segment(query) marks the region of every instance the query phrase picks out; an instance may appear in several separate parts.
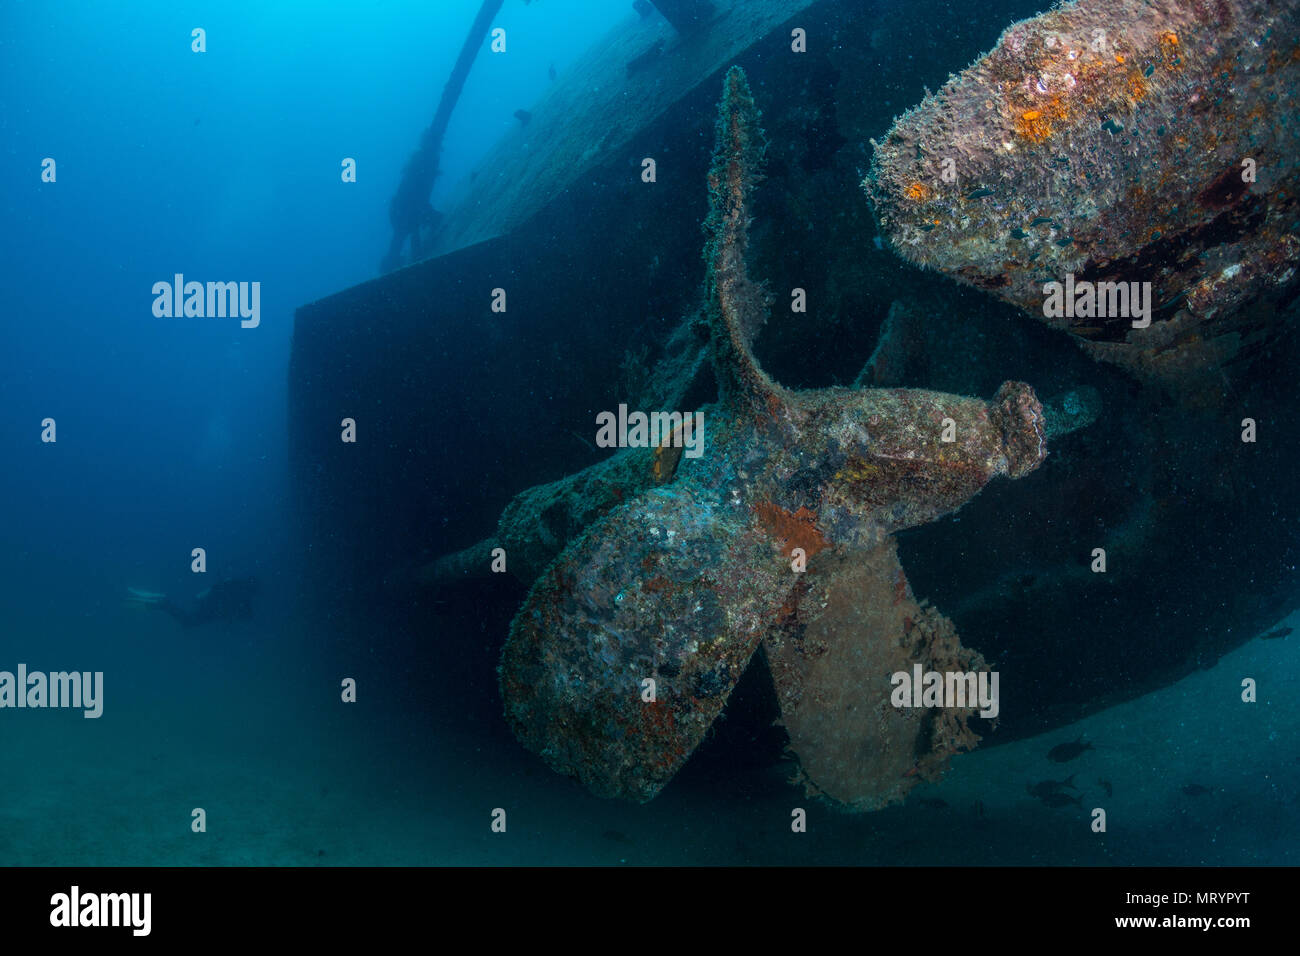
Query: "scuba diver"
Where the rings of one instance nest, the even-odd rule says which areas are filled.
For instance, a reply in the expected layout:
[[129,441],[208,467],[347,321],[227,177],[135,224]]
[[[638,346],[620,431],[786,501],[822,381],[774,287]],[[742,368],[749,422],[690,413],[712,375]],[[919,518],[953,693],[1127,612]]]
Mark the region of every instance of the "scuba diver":
[[403,250],[409,238],[411,263],[423,258],[432,247],[434,237],[443,215],[433,208],[428,198],[438,174],[437,154],[427,142],[411,156],[403,170],[399,187],[389,203],[389,216],[393,232],[389,249],[381,264],[381,271],[388,272],[401,267],[403,263]]
[[127,603],[138,607],[155,608],[169,614],[186,628],[216,621],[247,620],[252,617],[252,601],[258,589],[257,578],[251,577],[226,579],[202,592],[196,597],[192,608],[185,608],[174,603],[164,594],[129,588]]
[[[382,272],[389,272],[401,267],[405,261],[415,262],[430,254],[443,215],[433,208],[429,200],[433,186],[440,173],[439,160],[450,117],[462,91],[471,66],[505,0],[483,0],[445,86],[433,122],[422,134],[419,146],[403,168],[398,188],[389,204],[389,218],[393,231],[389,248],[380,266]],[[403,260],[403,248],[410,242],[410,260]]]

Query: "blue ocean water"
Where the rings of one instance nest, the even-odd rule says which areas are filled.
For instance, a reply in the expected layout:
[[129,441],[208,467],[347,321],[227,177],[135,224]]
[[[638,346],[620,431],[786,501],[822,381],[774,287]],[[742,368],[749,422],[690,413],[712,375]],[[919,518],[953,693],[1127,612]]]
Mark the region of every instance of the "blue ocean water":
[[[372,279],[390,235],[386,206],[419,133],[428,123],[478,2],[450,0],[325,8],[255,3],[49,6],[11,1],[0,14],[0,201],[7,248],[1,268],[5,338],[0,364],[0,669],[103,672],[103,716],[89,721],[76,710],[0,710],[0,865],[699,864],[1072,864],[1295,863],[1300,840],[1294,736],[1298,695],[1295,638],[1250,642],[1175,684],[1036,736],[970,754],[910,803],[860,817],[821,809],[803,839],[791,839],[790,805],[804,802],[782,765],[693,765],[654,802],[643,807],[594,798],[523,751],[501,719],[493,669],[505,630],[431,601],[425,629],[413,634],[378,603],[368,627],[350,617],[335,630],[314,586],[290,456],[288,373],[296,307]],[[451,121],[432,202],[439,207],[551,81],[629,14],[628,4],[577,0],[507,3],[496,21],[512,38],[509,57],[479,56]],[[1050,747],[1082,736],[1098,744],[1074,763],[1089,800],[1111,799],[1112,833],[1103,841],[1026,796],[1025,785],[1062,771],[1043,756]],[[199,281],[260,281],[260,320],[158,318],[152,287],[180,273]],[[213,581],[256,576],[255,613],[192,628],[129,599],[132,588],[191,606]],[[1268,676],[1255,710],[1228,707],[1243,674]],[[467,503],[410,501],[393,506],[457,514]],[[340,706],[340,679],[358,677],[357,704]],[[340,180],[343,158],[356,158],[356,183]],[[490,828],[498,807],[510,814],[505,835]],[[191,50],[193,28],[206,30],[206,53]],[[442,448],[460,435],[412,438]],[[194,574],[194,548],[205,549],[206,572]],[[44,159],[55,160],[56,181],[41,181]],[[205,811],[206,832],[192,830],[194,809]],[[464,540],[429,543],[437,554]]]
[[[35,669],[105,671],[105,717],[5,722],[0,747],[34,747],[38,766],[5,786],[0,858],[4,863],[236,861],[291,862],[283,846],[241,838],[237,857],[185,844],[190,806],[158,811],[202,777],[224,790],[181,802],[228,801],[259,817],[279,760],[294,752],[308,758],[307,778],[347,781],[371,776],[342,769],[357,755],[310,753],[333,733],[303,716],[302,707],[322,694],[299,679],[315,652],[313,635],[294,631],[299,561],[290,529],[285,385],[295,307],[373,276],[388,239],[387,202],[422,129],[429,124],[477,2],[392,3],[368,10],[255,3],[5,4],[0,14],[0,171],[6,251],[0,277],[7,305],[1,370],[4,520],[0,522],[0,649],[11,673],[21,659]],[[545,5],[508,4],[495,22],[514,38],[508,58],[480,56],[451,121],[433,200],[461,178],[549,80],[628,11],[574,0],[549,0]],[[248,575],[261,579],[257,624],[237,633],[181,632],[169,619],[123,607],[128,587],[166,593],[187,604],[213,579]],[[261,281],[261,325],[245,330],[237,319],[169,320],[153,316],[151,286],[180,272],[198,281]],[[241,792],[217,766],[213,745],[249,769],[239,739],[272,749]],[[396,818],[383,836],[347,838],[356,853],[410,844]],[[66,763],[48,749],[82,748],[93,765]],[[205,579],[190,572],[194,546],[210,555]],[[357,159],[356,183],[341,183],[343,158]],[[255,717],[237,701],[261,700],[273,709]],[[42,160],[55,159],[57,182],[41,182]],[[56,421],[57,443],[40,442],[45,418]],[[191,51],[195,27],[206,30],[206,53]],[[271,829],[294,826],[278,810],[265,820]],[[404,787],[412,795],[426,782],[418,771]],[[325,783],[311,783],[309,800],[319,804]],[[85,836],[65,841],[65,824]],[[282,666],[298,675],[280,683]]]

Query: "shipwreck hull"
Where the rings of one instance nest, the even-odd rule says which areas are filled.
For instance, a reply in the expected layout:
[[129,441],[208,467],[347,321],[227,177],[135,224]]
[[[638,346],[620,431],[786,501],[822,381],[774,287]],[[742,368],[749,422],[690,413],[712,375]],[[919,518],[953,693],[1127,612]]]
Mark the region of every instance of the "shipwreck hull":
[[[636,117],[583,113],[582,125],[621,130],[570,173],[540,172],[552,147],[558,168],[569,154],[538,139],[525,161],[499,149],[474,182],[515,175],[512,201],[473,213],[472,196],[448,214],[444,249],[435,257],[303,307],[296,316],[290,379],[293,484],[313,591],[306,603],[317,624],[349,640],[353,625],[383,616],[388,634],[430,635],[448,615],[410,587],[409,569],[491,535],[501,511],[518,492],[594,464],[595,414],[648,394],[667,339],[698,303],[704,270],[699,251],[715,99],[725,67],[736,61],[749,72],[771,146],[754,226],[752,272],[767,277],[778,305],[756,348],[766,370],[790,388],[853,383],[879,343],[894,349],[866,383],[990,396],[1006,378],[1028,381],[1044,398],[1089,384],[1105,397],[1096,423],[1053,443],[1042,466],[1013,489],[990,488],[952,518],[899,534],[898,549],[917,599],[932,602],[1002,678],[1002,714],[983,746],[1056,726],[1108,703],[1143,693],[1206,665],[1275,621],[1295,601],[1300,479],[1293,467],[1296,342],[1275,333],[1244,363],[1218,370],[1232,398],[1198,410],[1175,404],[1148,382],[1086,358],[1069,337],[1027,318],[1018,309],[906,264],[872,242],[873,215],[858,185],[871,156],[857,145],[884,134],[895,113],[997,41],[997,26],[938,40],[921,28],[927,3],[882,12],[862,3],[822,2],[785,10],[732,46],[666,46],[667,56],[628,77],[625,56],[605,68],[611,85],[633,90],[673,77],[674,93]],[[462,624],[477,614],[498,631],[476,637],[499,648],[524,589],[496,574],[476,593],[486,610],[456,610]],[[443,689],[499,719],[492,652],[477,656],[484,671],[474,690]],[[807,60],[792,59],[788,38],[794,25],[809,31]],[[1004,23],[1035,13],[1035,3],[996,4]],[[658,157],[658,182],[642,183],[640,160]],[[789,289],[806,291],[809,312],[789,312]],[[1244,417],[1257,420],[1259,441],[1240,441]],[[1094,547],[1108,550],[1106,573],[1090,571]],[[339,441],[344,417],[357,422],[357,443]],[[644,52],[663,23],[620,52]],[[545,129],[547,111],[539,104],[527,129]],[[491,311],[496,288],[506,289],[506,311]],[[906,58],[901,39],[930,46]],[[455,633],[446,632],[441,653],[455,656]],[[711,401],[707,376],[693,402]]]

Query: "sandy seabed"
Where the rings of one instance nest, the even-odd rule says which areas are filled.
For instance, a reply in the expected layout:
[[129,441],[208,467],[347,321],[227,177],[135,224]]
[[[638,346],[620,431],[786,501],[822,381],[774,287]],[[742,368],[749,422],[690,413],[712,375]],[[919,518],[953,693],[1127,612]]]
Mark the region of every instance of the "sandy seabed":
[[[1298,632],[1277,640],[1254,640],[1177,684],[1036,738],[961,755],[943,782],[914,790],[907,805],[861,816],[843,814],[786,786],[781,769],[681,777],[645,807],[596,799],[519,749],[503,728],[415,727],[360,704],[323,707],[313,714],[250,688],[233,698],[230,683],[214,682],[211,695],[125,704],[110,697],[98,721],[67,711],[8,711],[0,716],[0,865],[596,865],[669,864],[1294,865],[1300,861],[1300,759],[1296,730],[1300,708],[1300,621],[1299,612],[1280,624]],[[1027,794],[1028,785],[1073,774],[1081,803],[1051,809]],[[1096,747],[1066,764],[1047,761],[1049,748],[1082,735]],[[808,809],[808,832],[791,833],[792,808]],[[1241,702],[1241,680],[1257,680],[1258,703]],[[1107,832],[1094,834],[1090,825],[1096,806],[1107,811]],[[490,825],[494,808],[506,810],[506,833],[493,833]],[[206,833],[190,830],[195,807],[206,810]]]

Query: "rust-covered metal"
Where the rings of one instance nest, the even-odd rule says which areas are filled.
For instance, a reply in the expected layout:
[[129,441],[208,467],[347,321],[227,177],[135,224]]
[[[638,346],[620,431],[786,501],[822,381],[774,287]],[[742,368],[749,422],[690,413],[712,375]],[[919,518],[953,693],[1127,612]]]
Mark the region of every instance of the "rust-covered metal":
[[826,561],[813,580],[816,589],[801,604],[802,627],[774,630],[764,639],[764,653],[777,693],[781,717],[806,790],[859,812],[900,801],[918,780],[933,780],[944,772],[952,755],[974,747],[980,738],[969,726],[972,708],[915,709],[894,707],[886,693],[888,675],[910,671],[918,663],[925,672],[980,672],[986,665],[980,654],[962,647],[953,624],[933,607],[923,607],[915,598],[898,561],[893,537],[867,553],[849,552]]
[[[1300,80],[1300,0],[1076,0],[1008,27],[992,50],[900,118],[875,147],[873,167],[863,184],[891,247],[905,258],[987,291],[1080,338],[1089,353],[1155,379],[1194,388],[1187,374],[1221,367],[1258,349],[1277,330],[1276,304],[1294,293],[1300,259],[1300,127],[1292,96]],[[1149,325],[1136,328],[1128,309],[1089,309],[1082,315],[1044,315],[1045,284],[1066,281],[1149,283],[1154,301]]]
[[[949,714],[941,732],[929,722],[904,719],[884,727],[862,716],[889,702],[889,675],[866,662],[968,663],[975,660],[938,616],[917,606],[894,555],[891,534],[955,511],[998,474],[1017,478],[1036,468],[1046,454],[1043,409],[1027,384],[1005,383],[991,401],[923,390],[855,389],[785,390],[771,381],[751,353],[751,339],[766,307],[766,296],[746,274],[744,252],[752,189],[763,156],[758,114],[743,73],[734,68],[725,79],[710,187],[708,304],[722,401],[704,410],[706,442],[701,457],[682,457],[670,482],[650,488],[596,520],[540,575],[513,623],[499,672],[507,719],[518,738],[557,771],[575,776],[596,794],[645,801],[657,795],[699,745],[758,648],[766,643],[778,696],[793,717],[791,744],[805,765],[808,788],[862,810],[896,799],[923,774],[938,773],[950,753],[974,742],[961,714]],[[851,748],[888,751],[891,757],[850,768],[831,737],[847,733]],[[825,701],[855,691],[866,710],[842,714]]]

